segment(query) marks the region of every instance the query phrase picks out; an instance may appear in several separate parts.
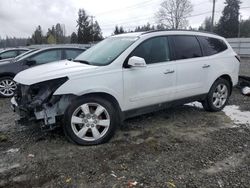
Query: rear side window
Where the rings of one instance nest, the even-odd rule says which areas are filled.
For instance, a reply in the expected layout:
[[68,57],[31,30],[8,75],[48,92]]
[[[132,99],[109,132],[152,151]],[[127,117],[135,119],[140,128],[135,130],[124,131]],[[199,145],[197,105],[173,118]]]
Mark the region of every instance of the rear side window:
[[197,39],[195,36],[183,36],[179,35],[181,36],[173,36],[174,41],[175,45],[175,58],[176,60],[185,59],[200,57],[202,56],[201,48]]
[[36,64],[42,64],[55,61],[61,60],[61,50],[48,50],[50,51],[45,51],[40,53],[36,55],[29,59],[32,60],[36,61]]
[[84,51],[80,50],[74,49],[76,50],[72,49],[66,49],[65,51],[66,59],[73,59],[77,57],[77,56],[83,52]]
[[204,56],[208,56],[216,54],[226,50],[227,49],[227,45],[222,40],[214,38],[201,36],[198,36],[199,40],[201,43],[204,54]]
[[151,64],[156,63],[170,61],[170,54],[168,44],[168,38],[166,37],[156,37],[147,40],[139,45],[131,54],[130,57],[135,56],[143,58],[146,62],[147,64]]
[[4,52],[1,54],[0,55],[2,59],[12,58],[17,56],[17,54],[18,56],[17,51],[8,51]]

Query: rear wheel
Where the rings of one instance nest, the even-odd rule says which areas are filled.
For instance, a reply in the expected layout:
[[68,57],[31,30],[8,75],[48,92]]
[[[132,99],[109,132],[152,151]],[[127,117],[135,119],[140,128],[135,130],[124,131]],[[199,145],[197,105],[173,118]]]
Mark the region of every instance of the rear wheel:
[[205,110],[213,112],[221,111],[226,105],[228,101],[230,95],[230,91],[231,89],[229,81],[221,78],[220,78],[216,80],[212,86],[205,100],[201,102]]
[[116,127],[118,123],[116,112],[112,104],[108,101],[104,99],[92,97],[87,97],[74,101],[73,103],[66,111],[65,116],[64,131],[66,136],[69,140],[74,142],[80,145],[95,145],[107,142],[113,135]]
[[0,79],[0,96],[3,97],[12,97],[14,95],[14,91],[15,91],[17,87],[15,82],[12,77],[3,77],[1,78]]

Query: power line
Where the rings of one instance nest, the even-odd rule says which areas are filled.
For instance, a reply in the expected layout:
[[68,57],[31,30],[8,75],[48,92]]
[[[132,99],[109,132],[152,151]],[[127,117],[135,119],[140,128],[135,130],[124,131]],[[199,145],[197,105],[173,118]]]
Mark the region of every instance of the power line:
[[[96,16],[107,14],[123,10],[130,9],[141,8],[146,6],[153,5],[148,3],[155,1],[153,0],[149,0],[144,2],[139,3],[129,6],[121,8],[115,9],[108,11],[97,13]],[[155,5],[155,2],[154,3]]]

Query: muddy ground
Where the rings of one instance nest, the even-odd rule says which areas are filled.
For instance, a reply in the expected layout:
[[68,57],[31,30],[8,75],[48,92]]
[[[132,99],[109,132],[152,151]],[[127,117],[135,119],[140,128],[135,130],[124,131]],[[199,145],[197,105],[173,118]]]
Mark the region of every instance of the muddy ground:
[[[0,99],[0,187],[101,187],[110,187],[114,188],[121,187],[167,187],[171,188],[180,187],[194,188],[199,187],[250,187],[250,115],[249,122],[242,123],[236,120],[234,121],[223,112],[213,113],[206,112],[201,108],[185,105],[127,120],[123,129],[118,131],[113,139],[108,143],[103,145],[87,147],[82,147],[69,143],[64,137],[60,129],[47,133],[41,132],[37,126],[26,128],[16,127],[14,123],[15,117],[9,106],[9,99]],[[250,111],[250,97],[241,95],[238,89],[234,89],[229,105],[236,105],[244,112]],[[245,70],[248,65],[244,63],[242,71],[245,75],[250,73]]]

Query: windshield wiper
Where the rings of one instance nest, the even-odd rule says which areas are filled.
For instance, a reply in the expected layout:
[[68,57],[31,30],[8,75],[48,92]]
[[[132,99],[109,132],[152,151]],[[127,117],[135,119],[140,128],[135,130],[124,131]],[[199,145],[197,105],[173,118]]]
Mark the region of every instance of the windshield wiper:
[[80,62],[81,63],[90,65],[90,62],[89,62],[85,60],[75,60],[77,59],[73,60],[73,62]]

